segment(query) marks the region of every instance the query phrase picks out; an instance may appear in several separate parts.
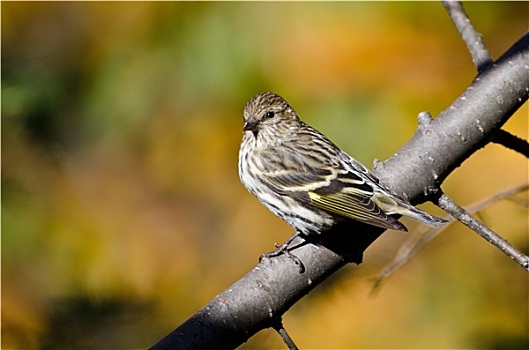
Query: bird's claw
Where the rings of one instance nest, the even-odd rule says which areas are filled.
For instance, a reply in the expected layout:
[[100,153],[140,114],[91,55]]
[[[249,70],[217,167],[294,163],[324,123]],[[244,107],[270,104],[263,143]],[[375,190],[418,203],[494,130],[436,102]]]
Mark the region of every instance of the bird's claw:
[[305,268],[303,264],[299,258],[291,253],[288,249],[288,243],[284,244],[280,246],[280,245],[276,243],[274,244],[276,248],[274,251],[268,253],[264,253],[260,256],[259,261],[260,262],[264,259],[270,259],[268,258],[276,257],[282,254],[286,255],[289,258],[293,260],[296,265],[298,265],[299,271],[299,273],[303,273],[305,270]]

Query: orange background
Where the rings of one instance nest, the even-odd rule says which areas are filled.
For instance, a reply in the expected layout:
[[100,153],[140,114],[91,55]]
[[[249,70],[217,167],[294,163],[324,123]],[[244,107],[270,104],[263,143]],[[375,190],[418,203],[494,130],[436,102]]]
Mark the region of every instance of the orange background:
[[[375,158],[384,160],[400,148],[414,133],[417,113],[427,109],[434,117],[453,102],[477,74],[467,50],[439,2],[388,3],[44,3],[2,2],[2,348],[145,348],[155,343],[255,265],[259,255],[290,236],[292,229],[270,213],[242,187],[238,179],[237,164],[244,103],[258,92],[270,90],[283,95],[304,119],[369,167]],[[301,348],[488,348],[498,345],[525,347],[528,343],[528,274],[511,260],[461,224],[454,224],[383,284],[377,294],[371,296],[372,278],[391,260],[407,235],[389,231],[367,250],[363,265],[345,267],[285,314],[284,325]],[[462,205],[468,205],[528,180],[526,158],[492,143],[468,159],[443,184],[444,191]],[[465,3],[465,7],[496,60],[528,29],[528,3]],[[527,210],[515,201],[502,201],[482,211],[480,218],[525,253],[529,248]],[[280,338],[271,330],[264,330],[241,348],[284,348]],[[526,103],[504,128],[527,140],[528,111]],[[427,204],[420,207],[438,215],[442,211]],[[403,220],[412,230],[416,223]],[[527,200],[527,192],[517,197]]]

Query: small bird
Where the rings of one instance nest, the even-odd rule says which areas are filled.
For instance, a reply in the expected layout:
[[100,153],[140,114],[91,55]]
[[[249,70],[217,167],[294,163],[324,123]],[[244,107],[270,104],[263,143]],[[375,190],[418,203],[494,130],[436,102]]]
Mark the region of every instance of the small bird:
[[300,120],[293,108],[282,97],[270,92],[266,92],[257,95],[248,102],[244,110],[244,126],[243,137],[239,153],[238,169],[240,178],[245,187],[254,195],[271,211],[296,229],[296,233],[275,252],[283,252],[294,238],[301,234],[306,235],[321,234],[340,221],[355,220],[375,226],[402,231],[408,231],[406,227],[395,218],[393,214],[406,216],[433,227],[445,221],[416,208],[406,200],[386,187],[364,166],[352,157],[340,149],[324,135]]

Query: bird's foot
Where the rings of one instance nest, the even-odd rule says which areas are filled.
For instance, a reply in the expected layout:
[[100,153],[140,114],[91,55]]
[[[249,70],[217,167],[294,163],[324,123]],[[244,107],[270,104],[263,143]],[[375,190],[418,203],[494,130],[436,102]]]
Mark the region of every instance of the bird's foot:
[[301,234],[297,232],[290,237],[287,241],[280,246],[279,244],[275,243],[276,249],[271,252],[262,254],[259,259],[259,263],[264,259],[266,259],[279,256],[279,255],[283,254],[294,261],[297,266],[298,264],[299,272],[302,273],[306,270],[300,259],[296,256],[291,253],[288,248],[290,244],[294,239]]

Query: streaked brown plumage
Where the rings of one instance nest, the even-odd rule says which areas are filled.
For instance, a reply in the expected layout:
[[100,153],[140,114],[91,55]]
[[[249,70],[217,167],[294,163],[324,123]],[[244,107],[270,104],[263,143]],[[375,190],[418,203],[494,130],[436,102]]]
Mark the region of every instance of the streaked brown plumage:
[[393,214],[404,215],[434,227],[443,220],[418,209],[383,185],[369,170],[353,158],[341,150],[322,134],[300,120],[290,105],[281,97],[268,91],[256,96],[249,101],[244,111],[244,134],[239,153],[239,174],[242,182],[248,190],[258,198],[268,209],[294,227],[300,234],[318,234],[327,230],[341,220],[355,220],[383,228],[407,231],[406,227],[395,218]]

